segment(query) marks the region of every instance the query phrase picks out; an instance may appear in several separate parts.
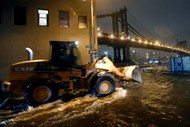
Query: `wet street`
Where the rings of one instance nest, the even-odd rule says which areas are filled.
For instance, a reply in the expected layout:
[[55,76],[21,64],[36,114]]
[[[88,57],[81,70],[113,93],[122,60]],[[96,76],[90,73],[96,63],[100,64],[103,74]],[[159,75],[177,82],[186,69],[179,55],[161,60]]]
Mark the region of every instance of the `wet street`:
[[35,108],[31,107],[27,107],[26,111],[15,113],[8,111],[0,110],[0,127],[190,127],[190,75],[179,75],[161,74],[157,72],[151,73],[142,73],[143,84],[133,83],[127,83],[123,84],[123,88],[119,88],[112,94],[105,97],[100,98],[92,97],[89,95],[73,99],[67,102],[58,101],[45,105]]

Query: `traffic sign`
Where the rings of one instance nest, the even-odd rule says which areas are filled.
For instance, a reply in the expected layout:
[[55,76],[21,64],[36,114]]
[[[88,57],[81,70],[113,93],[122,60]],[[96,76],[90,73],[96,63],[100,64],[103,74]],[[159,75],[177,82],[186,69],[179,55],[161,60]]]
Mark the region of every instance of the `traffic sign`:
[[92,45],[86,45],[86,48],[92,48]]

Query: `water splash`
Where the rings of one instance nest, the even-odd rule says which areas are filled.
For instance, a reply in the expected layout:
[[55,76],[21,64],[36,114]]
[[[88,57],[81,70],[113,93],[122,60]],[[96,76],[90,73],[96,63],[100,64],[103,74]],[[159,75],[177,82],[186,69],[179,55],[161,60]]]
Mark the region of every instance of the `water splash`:
[[[56,124],[61,122],[70,120],[76,118],[81,117],[85,117],[85,116],[99,111],[97,110],[107,105],[109,105],[113,102],[124,97],[126,97],[128,91],[121,88],[117,88],[115,92],[105,97],[100,98],[94,97],[90,95],[87,95],[83,97],[76,98],[68,102],[63,102],[60,100],[57,101],[52,103],[43,105],[36,108],[30,107],[25,111],[17,114],[13,114],[15,115],[14,118],[1,122],[1,124],[7,125],[11,125],[12,126],[18,123],[19,122],[27,122],[33,124],[31,125],[43,126],[51,123],[51,125],[53,120],[54,122],[52,123]],[[34,119],[38,118],[43,119],[44,116],[49,118],[47,119],[49,119],[42,123],[38,123],[32,122]]]

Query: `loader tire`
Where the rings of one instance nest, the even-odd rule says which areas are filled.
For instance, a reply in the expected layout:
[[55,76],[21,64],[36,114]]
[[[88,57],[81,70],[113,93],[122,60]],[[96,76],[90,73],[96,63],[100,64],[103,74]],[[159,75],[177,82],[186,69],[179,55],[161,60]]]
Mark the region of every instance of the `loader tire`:
[[25,92],[24,96],[27,103],[28,104],[32,106],[37,106],[42,104],[46,104],[47,103],[52,102],[58,99],[58,90],[55,86],[55,84],[53,84],[50,82],[46,80],[41,80],[43,81],[37,81],[30,84],[29,84],[25,90]]
[[96,80],[93,88],[91,92],[92,92],[92,95],[94,95],[98,97],[110,94],[114,92],[115,90],[115,82],[113,78],[108,76],[102,76],[100,77]]

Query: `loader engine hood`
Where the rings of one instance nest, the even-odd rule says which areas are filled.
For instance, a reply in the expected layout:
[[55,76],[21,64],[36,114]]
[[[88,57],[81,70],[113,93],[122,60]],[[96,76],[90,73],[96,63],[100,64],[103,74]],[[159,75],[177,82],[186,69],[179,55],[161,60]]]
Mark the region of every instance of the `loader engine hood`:
[[50,60],[32,60],[28,61],[24,61],[16,63],[11,65],[10,71],[13,72],[21,72],[36,71],[43,70],[47,69],[49,61]]

